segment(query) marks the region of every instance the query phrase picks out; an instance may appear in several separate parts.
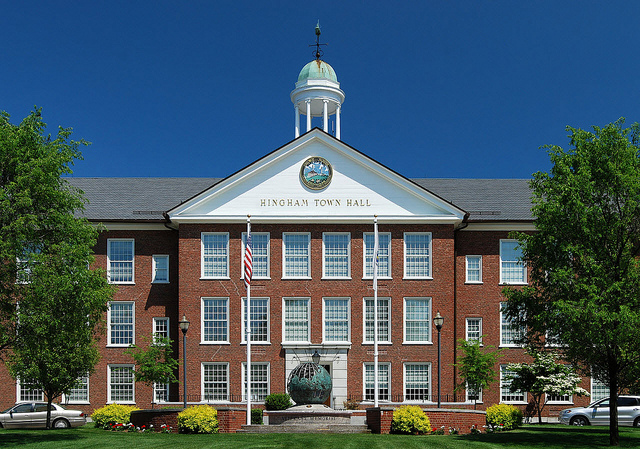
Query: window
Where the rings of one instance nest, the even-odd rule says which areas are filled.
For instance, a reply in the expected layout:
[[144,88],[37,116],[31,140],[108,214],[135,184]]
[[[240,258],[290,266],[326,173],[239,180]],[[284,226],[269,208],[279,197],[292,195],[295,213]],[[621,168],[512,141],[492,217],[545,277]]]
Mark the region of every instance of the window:
[[70,404],[89,404],[89,377],[90,376],[86,375],[79,378],[75,386],[70,390],[69,394],[63,394],[63,402]]
[[[381,401],[390,401],[390,363],[378,363],[378,399]],[[364,363],[364,401],[375,401],[375,363]]]
[[522,260],[522,252],[516,240],[500,240],[500,283],[505,284],[526,284],[526,267]]
[[[252,297],[250,301],[251,338],[251,343],[269,343],[270,339],[269,328],[269,298],[254,298]],[[242,316],[242,339],[243,343],[246,343],[246,306],[247,300],[243,297]]]
[[500,310],[500,319],[501,323],[500,332],[500,345],[503,346],[512,346],[510,347],[518,346],[517,341],[522,335],[522,333],[507,317],[503,310],[505,303],[501,301]]
[[467,255],[466,258],[466,283],[482,283],[482,256],[478,255]]
[[229,343],[228,330],[228,298],[202,298],[202,343]]
[[153,334],[154,340],[161,338],[169,338],[169,317],[153,317]]
[[466,402],[482,402],[482,387],[477,390],[470,388],[468,384],[467,383],[465,392],[466,394]]
[[110,283],[129,284],[134,284],[134,239],[108,239],[107,248],[107,262],[108,268],[107,273],[108,279]]
[[[251,232],[252,266],[252,279],[270,279],[270,233],[257,233]],[[243,266],[246,243],[246,231],[242,235],[242,255],[241,259],[242,263],[241,268],[241,278],[244,279],[244,264]]]
[[107,376],[108,380],[108,384],[107,388],[108,394],[107,403],[135,403],[134,384],[135,386],[134,371],[134,365],[126,365],[107,365],[108,372]]
[[[391,343],[390,332],[390,298],[378,298],[378,342],[387,343]],[[374,298],[365,298],[364,301],[365,312],[364,323],[364,334],[363,343],[374,343]]]
[[547,403],[551,404],[564,403],[573,403],[572,396],[573,395],[547,395]]
[[507,365],[500,365],[500,380],[501,402],[526,402],[526,393],[521,391],[511,392],[509,388],[512,381],[507,377],[514,375],[515,372],[507,370]]
[[310,332],[309,319],[310,313],[309,302],[309,298],[284,298],[284,331],[283,341],[288,342],[310,342]]
[[163,383],[153,383],[153,395],[155,403],[163,403],[169,401],[169,382]]
[[405,363],[404,368],[404,400],[408,402],[424,401],[430,401],[431,363]]
[[430,308],[431,298],[404,298],[404,343],[431,343],[431,317]]
[[152,283],[169,283],[169,255],[153,255],[152,270]]
[[350,269],[350,233],[323,233],[323,278],[350,278],[351,274]]
[[404,233],[404,247],[405,257],[404,278],[431,278],[431,233]]
[[229,233],[201,233],[202,267],[201,278],[228,278],[229,274]]
[[323,324],[323,342],[350,342],[350,298],[324,298],[323,303]]
[[108,346],[128,346],[135,343],[134,336],[134,302],[116,301],[110,303],[108,313],[108,329],[109,341]]
[[[378,278],[391,278],[391,233],[378,233]],[[375,242],[374,237],[374,233],[363,233],[364,249],[364,279],[373,279],[373,257]]]
[[482,318],[466,318],[466,341],[481,341],[482,333]]
[[[251,401],[263,402],[269,393],[269,363],[255,363],[251,362]],[[242,395],[244,400],[246,401],[247,382],[246,377],[246,363],[243,363],[243,390]]]
[[311,276],[310,265],[310,233],[283,233],[283,278],[308,278]]
[[590,401],[594,402],[603,398],[610,397],[610,391],[608,385],[600,382],[592,377],[591,380],[591,396]]
[[31,383],[27,382],[21,382],[19,378],[17,381],[17,390],[18,402],[31,401],[44,401],[44,394],[43,390],[34,388]]
[[229,368],[228,363],[202,363],[202,396],[204,401],[229,401]]

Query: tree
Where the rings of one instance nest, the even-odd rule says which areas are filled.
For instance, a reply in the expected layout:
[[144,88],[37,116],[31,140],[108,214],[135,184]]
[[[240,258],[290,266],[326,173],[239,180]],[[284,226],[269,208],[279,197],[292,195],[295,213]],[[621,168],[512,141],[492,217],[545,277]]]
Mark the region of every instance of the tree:
[[17,126],[10,124],[8,114],[0,113],[0,346],[11,375],[33,388],[42,390],[48,402],[47,427],[50,427],[50,403],[75,386],[78,379],[92,372],[98,359],[96,339],[113,291],[103,271],[90,269],[93,259],[92,251],[99,230],[74,214],[81,212],[84,202],[79,191],[70,186],[62,176],[71,173],[70,165],[82,156],[78,148],[87,142],[70,140],[71,130],[60,128],[56,138],[43,134],[46,127],[42,120],[40,110],[35,110]]
[[575,373],[571,366],[557,362],[558,356],[551,352],[538,352],[533,350],[528,352],[534,360],[530,363],[510,363],[506,369],[514,374],[506,376],[506,380],[510,383],[509,387],[511,392],[525,391],[532,395],[540,425],[542,422],[542,412],[550,397],[554,396],[579,395],[590,395],[587,391],[577,385],[582,381],[580,376]]
[[473,393],[475,409],[478,397],[481,391],[488,389],[490,383],[495,382],[496,374],[494,367],[500,355],[499,351],[494,351],[494,346],[487,346],[481,349],[481,342],[477,340],[468,341],[461,338],[458,342],[462,355],[455,366],[459,369],[459,373],[462,381],[457,387],[457,390],[467,390]]
[[561,345],[563,358],[585,374],[607,382],[611,391],[610,445],[619,445],[617,418],[617,395],[621,389],[632,387],[640,372],[640,290],[640,193],[639,124],[623,129],[624,118],[602,128],[594,127],[592,132],[569,127],[571,149],[565,151],[557,146],[547,146],[553,166],[550,172],[536,172],[530,184],[533,192],[533,212],[537,232],[530,234],[514,234],[519,240],[524,260],[531,269],[529,286],[522,289],[505,288],[504,293],[508,299],[505,312],[515,325],[527,329],[524,337],[527,343],[539,347],[548,343]]

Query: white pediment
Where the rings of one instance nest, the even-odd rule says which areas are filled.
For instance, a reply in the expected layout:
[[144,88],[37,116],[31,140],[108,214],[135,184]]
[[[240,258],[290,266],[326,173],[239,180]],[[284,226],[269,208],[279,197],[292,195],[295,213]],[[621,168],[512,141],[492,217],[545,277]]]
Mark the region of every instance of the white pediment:
[[[314,129],[218,183],[169,212],[170,221],[177,223],[196,222],[243,222],[249,214],[253,222],[371,222],[375,214],[381,222],[409,222],[458,223],[463,220],[465,212],[318,129]],[[322,157],[331,164],[333,172],[330,184],[322,190],[312,190],[304,185],[300,177],[301,166],[309,157]]]

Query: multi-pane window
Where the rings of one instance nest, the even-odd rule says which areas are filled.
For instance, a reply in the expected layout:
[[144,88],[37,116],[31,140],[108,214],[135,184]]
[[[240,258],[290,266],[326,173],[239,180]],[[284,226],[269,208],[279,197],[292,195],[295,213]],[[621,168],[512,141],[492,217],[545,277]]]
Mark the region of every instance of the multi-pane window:
[[431,277],[431,233],[404,233],[404,250],[405,254],[404,273],[404,278],[427,278]]
[[349,278],[351,274],[350,271],[350,233],[323,233],[323,277],[328,278]]
[[154,340],[161,338],[169,338],[169,317],[153,317],[153,334]]
[[202,395],[204,401],[229,401],[229,371],[228,363],[202,363]]
[[134,338],[134,302],[121,301],[110,302],[108,313],[108,324],[109,346],[128,346],[135,343]]
[[308,278],[311,276],[310,265],[310,233],[283,233],[283,278]]
[[509,320],[504,311],[505,303],[501,303],[500,308],[500,320],[501,324],[500,331],[500,341],[501,346],[518,346],[517,340],[521,337],[522,333],[521,329]]
[[[252,401],[263,402],[269,393],[269,363],[255,363],[251,362],[251,399]],[[243,400],[246,400],[247,383],[246,374],[246,363],[243,363]]]
[[466,341],[481,341],[482,333],[482,318],[477,318],[466,318]]
[[518,391],[512,392],[510,390],[511,381],[510,376],[516,375],[514,371],[510,371],[507,369],[507,365],[500,365],[500,380],[501,402],[526,402],[526,393],[522,391]]
[[592,377],[591,380],[591,390],[590,392],[591,396],[590,401],[594,402],[601,399],[606,397],[610,397],[610,390],[608,386],[604,383],[598,381]]
[[404,368],[404,400],[408,402],[411,401],[430,401],[431,363],[405,363]]
[[202,262],[202,269],[201,278],[228,278],[229,274],[229,233],[201,233],[201,240]]
[[323,311],[324,318],[323,335],[323,341],[328,342],[350,342],[350,298],[324,298]]
[[[382,401],[390,401],[390,363],[378,363],[378,399]],[[375,387],[375,363],[364,363],[364,401],[374,401]]]
[[134,283],[134,239],[108,239],[107,244],[107,255],[108,263],[107,275],[110,283]]
[[547,402],[550,403],[572,403],[572,395],[568,394],[569,395],[547,395]]
[[[270,276],[270,253],[269,249],[270,245],[270,233],[257,233],[251,232],[252,274],[252,279],[268,279]],[[244,259],[246,240],[246,232],[242,234],[242,262]],[[242,265],[241,273],[242,278],[244,278],[244,269]]]
[[154,383],[153,387],[153,391],[154,399],[155,403],[163,403],[169,401],[169,382],[163,383]]
[[89,376],[85,375],[77,379],[77,381],[73,388],[68,392],[70,393],[64,395],[64,403],[89,403]]
[[44,401],[44,394],[43,390],[35,388],[28,382],[23,382],[18,380],[18,402],[29,401]]
[[466,401],[469,402],[482,402],[482,388],[475,389],[471,388],[467,383],[465,393],[466,391]]
[[229,315],[228,306],[228,298],[202,298],[202,343],[225,343],[229,341],[228,330],[228,319]]
[[283,340],[286,342],[310,342],[309,309],[309,298],[284,298],[284,333]]
[[[384,297],[386,298],[378,298],[378,342],[389,343],[391,342],[390,331],[390,298]],[[365,298],[364,301],[365,308],[364,327],[364,339],[363,343],[374,343],[374,298]]]
[[482,283],[482,256],[478,255],[467,255],[466,258],[466,283]]
[[430,298],[404,298],[404,343],[426,343],[431,341],[431,327]]
[[[250,302],[251,342],[265,343],[269,343],[269,298],[251,298]],[[242,338],[243,342],[246,342],[246,298],[243,298],[242,315],[243,319],[242,334]]]
[[524,284],[527,282],[526,277],[526,267],[522,260],[522,251],[517,241],[515,240],[500,240],[500,283],[505,284]]
[[134,365],[108,365],[108,394],[107,403],[135,403],[134,386],[135,382],[134,375]]
[[[377,274],[378,278],[391,278],[391,233],[378,233],[378,269]],[[364,243],[364,278],[369,279],[373,277],[373,262],[375,243],[374,233],[364,233],[363,237]]]
[[153,255],[152,260],[153,260],[152,267],[153,283],[169,283],[169,255]]

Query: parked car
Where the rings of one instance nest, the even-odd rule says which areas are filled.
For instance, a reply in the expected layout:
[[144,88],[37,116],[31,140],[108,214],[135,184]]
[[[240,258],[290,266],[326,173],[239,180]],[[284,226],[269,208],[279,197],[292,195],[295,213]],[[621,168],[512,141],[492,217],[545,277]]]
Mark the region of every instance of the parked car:
[[[559,419],[561,423],[566,424],[579,426],[590,425],[609,425],[610,415],[609,398],[605,398],[592,403],[586,407],[575,407],[567,409],[561,411]],[[624,426],[629,426],[640,427],[640,396],[618,396],[618,424]]]
[[[41,402],[23,402],[17,404],[6,410],[0,413],[0,427],[9,428],[42,428],[46,427],[47,408],[47,403]],[[83,426],[86,422],[86,416],[82,411],[76,410],[68,410],[57,404],[51,404],[51,426],[54,428],[65,428]]]

